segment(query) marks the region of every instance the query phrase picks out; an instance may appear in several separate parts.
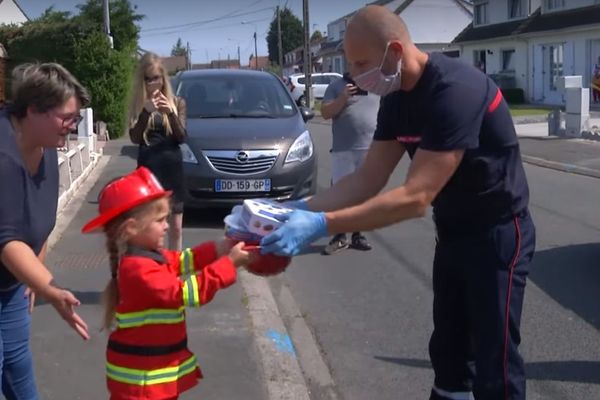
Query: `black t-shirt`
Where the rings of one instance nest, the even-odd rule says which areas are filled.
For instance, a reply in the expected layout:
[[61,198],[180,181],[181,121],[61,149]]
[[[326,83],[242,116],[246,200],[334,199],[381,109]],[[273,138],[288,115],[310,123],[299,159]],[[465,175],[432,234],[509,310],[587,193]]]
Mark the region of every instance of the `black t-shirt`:
[[465,149],[464,157],[455,173],[433,202],[434,214],[437,224],[443,226],[494,223],[522,212],[527,208],[529,192],[520,154],[519,145],[509,108],[497,86],[490,78],[475,68],[457,59],[450,58],[440,53],[431,53],[423,74],[414,89],[409,92],[401,91],[395,92],[382,99],[374,140],[397,140],[405,146],[411,158],[418,148],[430,151],[447,151]]
[[[9,241],[21,241],[25,243],[38,255],[55,225],[58,197],[59,179],[57,153],[55,148],[46,148],[36,176],[31,176],[23,163],[15,138],[15,134],[5,109],[0,109],[0,252]],[[0,261],[0,290],[14,286],[18,281]]]

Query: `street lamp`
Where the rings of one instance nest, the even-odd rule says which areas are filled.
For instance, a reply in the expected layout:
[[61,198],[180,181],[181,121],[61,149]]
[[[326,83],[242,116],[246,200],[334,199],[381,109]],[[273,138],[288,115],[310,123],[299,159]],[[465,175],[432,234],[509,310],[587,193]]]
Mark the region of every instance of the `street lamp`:
[[242,24],[246,25],[250,24],[254,26],[254,36],[255,56],[255,69],[258,70],[257,42],[257,26],[255,23],[246,21],[242,21]]

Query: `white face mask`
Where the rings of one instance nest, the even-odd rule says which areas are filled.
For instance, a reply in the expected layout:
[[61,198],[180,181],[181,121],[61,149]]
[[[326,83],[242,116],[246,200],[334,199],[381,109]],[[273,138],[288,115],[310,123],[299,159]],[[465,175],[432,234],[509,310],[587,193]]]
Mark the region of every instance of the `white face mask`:
[[381,71],[389,48],[389,43],[388,43],[381,62],[379,66],[374,68],[354,77],[354,80],[358,87],[362,89],[380,96],[384,96],[400,89],[401,85],[401,73],[402,59],[398,60],[397,71],[390,75],[386,75]]

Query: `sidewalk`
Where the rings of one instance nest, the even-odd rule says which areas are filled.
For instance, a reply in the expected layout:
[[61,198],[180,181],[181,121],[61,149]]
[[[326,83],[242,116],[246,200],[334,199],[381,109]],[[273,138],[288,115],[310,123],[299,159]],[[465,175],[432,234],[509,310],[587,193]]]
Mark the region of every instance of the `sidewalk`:
[[[548,136],[548,127],[547,122],[540,122],[541,116],[537,120],[529,118],[528,122],[523,118],[515,122],[515,126],[520,143],[523,161],[530,164],[566,172],[600,178],[600,141],[570,138],[564,138],[553,136]],[[326,125],[331,124],[317,115],[311,123]],[[595,116],[591,121],[591,125],[600,126],[600,119]]]
[[[34,312],[32,327],[32,345],[40,398],[47,400],[81,399],[90,400],[107,399],[104,370],[105,360],[106,333],[99,330],[102,313],[100,302],[101,293],[110,276],[103,235],[80,235],[82,224],[97,213],[97,197],[100,189],[112,178],[129,172],[135,168],[135,148],[123,140],[111,141],[105,148],[105,155],[88,180],[81,188],[78,196],[70,202],[58,218],[57,231],[64,229],[60,237],[52,236],[47,262],[59,284],[73,291],[83,304],[78,311],[88,324],[92,338],[89,342],[83,342],[58,316],[48,304],[38,304]],[[270,399],[265,381],[262,354],[254,336],[256,318],[248,312],[252,303],[247,297],[248,279],[245,285],[241,285],[241,272],[237,284],[218,293],[213,301],[199,310],[188,310],[189,347],[196,353],[205,377],[196,388],[181,397],[181,399]],[[213,229],[184,229],[184,245],[190,246],[201,241],[215,239],[217,223],[214,219],[206,225],[205,221],[192,221],[196,227]]]

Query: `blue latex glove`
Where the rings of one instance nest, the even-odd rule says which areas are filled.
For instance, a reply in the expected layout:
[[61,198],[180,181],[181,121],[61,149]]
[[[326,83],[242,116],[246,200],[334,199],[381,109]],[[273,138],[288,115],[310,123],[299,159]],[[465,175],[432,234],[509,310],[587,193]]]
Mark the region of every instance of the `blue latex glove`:
[[309,211],[308,204],[307,206],[307,201],[304,199],[300,199],[296,200],[284,201],[282,205],[291,208],[299,209],[300,210]]
[[328,235],[325,214],[322,212],[313,212],[301,210],[296,210],[288,214],[277,218],[285,222],[282,226],[262,239],[260,244],[262,254],[272,253],[284,256],[297,256],[304,247],[317,240]]

